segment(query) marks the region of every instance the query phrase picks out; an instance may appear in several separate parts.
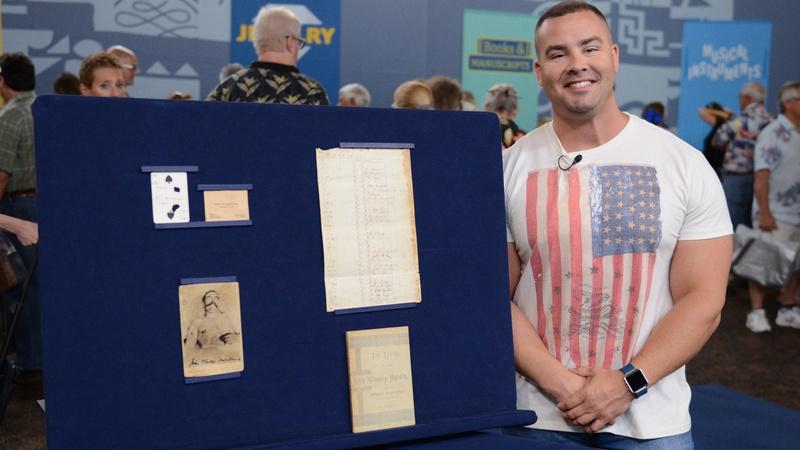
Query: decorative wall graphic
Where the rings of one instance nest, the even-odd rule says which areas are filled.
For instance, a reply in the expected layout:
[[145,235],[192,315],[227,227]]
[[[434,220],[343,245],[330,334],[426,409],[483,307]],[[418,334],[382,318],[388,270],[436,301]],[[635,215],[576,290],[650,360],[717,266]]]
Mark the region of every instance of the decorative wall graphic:
[[177,90],[189,93],[196,99],[202,99],[216,85],[219,68],[227,62],[230,18],[230,0],[224,0],[113,0],[7,0],[2,3],[4,52],[22,51],[30,56],[37,70],[37,93],[51,93],[53,81],[65,70],[77,74],[82,60],[90,54],[116,44],[126,45],[137,53],[139,69],[134,85],[128,88],[128,94],[133,97],[148,98],[166,98],[170,92]]
[[199,1],[195,0],[27,0],[31,3],[91,4],[94,13],[93,20],[94,30],[98,32],[110,32],[163,37],[212,40],[212,41],[227,42],[229,33],[227,26],[230,13],[230,0]]

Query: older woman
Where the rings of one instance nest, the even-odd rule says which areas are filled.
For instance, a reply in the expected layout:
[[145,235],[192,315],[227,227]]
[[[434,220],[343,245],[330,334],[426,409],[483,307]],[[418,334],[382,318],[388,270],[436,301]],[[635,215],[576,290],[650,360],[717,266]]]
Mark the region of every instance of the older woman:
[[392,105],[393,108],[414,109],[432,109],[433,97],[430,88],[424,83],[418,80],[412,80],[403,83],[394,91],[394,101]]
[[512,85],[504,83],[500,83],[491,87],[487,93],[484,104],[484,109],[489,112],[493,112],[497,114],[500,120],[502,149],[509,147],[520,138],[524,136],[526,132],[520,129],[513,120],[517,115],[519,100],[518,94]]
[[97,52],[87,57],[81,64],[79,75],[81,94],[87,96],[116,97],[126,97],[124,78],[122,72],[122,67],[118,59],[110,54],[105,52]]

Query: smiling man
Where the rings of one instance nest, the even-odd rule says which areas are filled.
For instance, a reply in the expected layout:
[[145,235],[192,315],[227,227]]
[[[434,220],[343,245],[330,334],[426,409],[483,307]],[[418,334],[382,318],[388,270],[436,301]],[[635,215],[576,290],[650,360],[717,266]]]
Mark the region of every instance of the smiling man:
[[619,66],[619,50],[612,40],[607,20],[599,10],[585,2],[562,2],[542,14],[535,31],[538,58],[535,65],[539,82],[552,102],[553,120],[533,131],[504,152],[504,177],[515,358],[518,372],[517,403],[520,409],[534,409],[540,420],[529,428],[507,429],[512,434],[612,448],[693,448],[689,412],[690,390],[685,377],[685,364],[698,352],[716,328],[724,300],[730,258],[732,229],[720,183],[702,154],[667,131],[619,110],[615,96],[615,79]]

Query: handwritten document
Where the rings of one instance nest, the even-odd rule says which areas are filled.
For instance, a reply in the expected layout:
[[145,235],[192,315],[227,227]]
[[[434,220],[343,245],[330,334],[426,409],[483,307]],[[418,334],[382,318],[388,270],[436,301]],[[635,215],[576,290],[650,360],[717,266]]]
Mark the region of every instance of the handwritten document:
[[327,311],[415,302],[421,302],[421,294],[410,158],[410,149],[390,150],[338,149],[316,151],[323,246]]
[[410,356],[409,328],[406,326],[400,327],[353,331],[347,331],[346,336],[351,400],[352,430],[355,433],[415,425],[415,417],[412,378]]

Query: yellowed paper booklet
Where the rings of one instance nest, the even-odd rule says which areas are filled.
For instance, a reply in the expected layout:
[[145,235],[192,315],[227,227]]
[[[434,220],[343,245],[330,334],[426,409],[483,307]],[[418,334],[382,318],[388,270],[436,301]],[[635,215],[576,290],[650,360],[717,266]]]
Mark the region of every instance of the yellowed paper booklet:
[[415,425],[415,417],[408,326],[400,327],[354,331],[347,331],[346,336],[350,387],[352,422],[352,431],[356,433]]
[[208,190],[204,192],[204,208],[206,221],[241,221],[250,220],[249,211],[248,194],[248,190],[220,190],[218,191]]
[[181,342],[183,353],[184,377],[193,377],[219,375],[244,371],[244,363],[240,311],[239,282],[218,282],[181,285],[179,289],[180,315],[181,321]]
[[316,150],[323,249],[327,311],[417,302],[421,302],[421,293],[410,157],[409,149],[338,149]]

